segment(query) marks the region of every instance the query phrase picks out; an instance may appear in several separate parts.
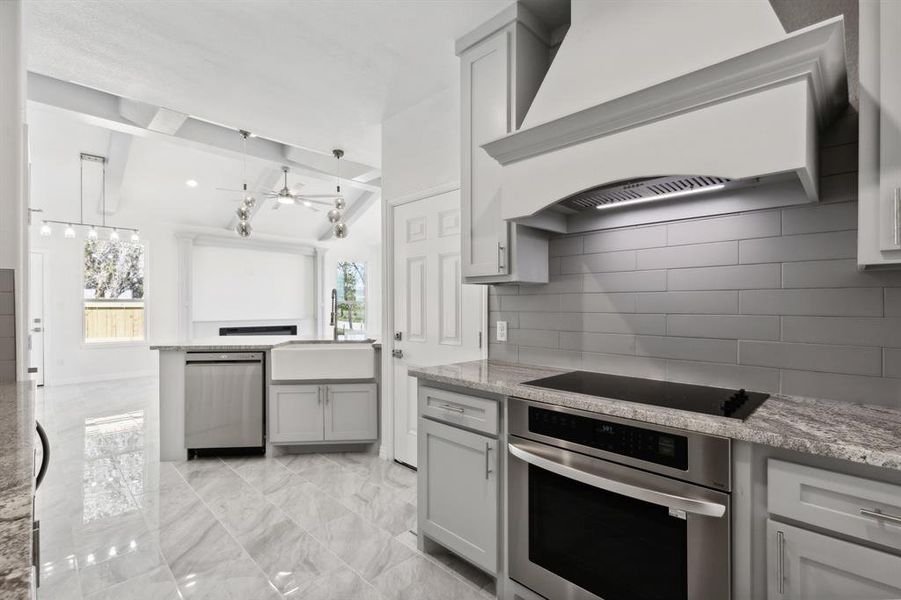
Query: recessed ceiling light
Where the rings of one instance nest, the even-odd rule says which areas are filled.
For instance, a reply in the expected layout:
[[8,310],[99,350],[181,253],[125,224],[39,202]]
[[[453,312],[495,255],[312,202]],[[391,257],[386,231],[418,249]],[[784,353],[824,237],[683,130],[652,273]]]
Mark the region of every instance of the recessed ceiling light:
[[198,186],[198,182],[197,181],[193,179],[188,179],[185,183],[188,187],[192,188],[196,188]]

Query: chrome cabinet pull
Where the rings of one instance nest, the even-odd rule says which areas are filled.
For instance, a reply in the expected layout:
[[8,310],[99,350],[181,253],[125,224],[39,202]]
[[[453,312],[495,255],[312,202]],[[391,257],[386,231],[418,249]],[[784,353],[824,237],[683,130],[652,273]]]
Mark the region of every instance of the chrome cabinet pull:
[[492,449],[490,446],[490,441],[486,441],[485,446],[485,479],[488,480],[491,472],[489,454]]
[[465,409],[451,405],[447,404],[440,404],[439,407],[449,411],[457,412],[461,415],[465,413]]
[[780,596],[784,594],[784,533],[778,530],[776,534],[777,538],[777,554],[778,568],[777,572],[779,592]]
[[324,393],[325,403],[327,406],[330,400],[331,392],[328,386],[324,386]]
[[877,510],[873,510],[862,508],[858,512],[863,516],[870,517],[877,520],[893,522],[894,523],[901,524],[901,516],[880,512]]
[[505,251],[505,246],[500,242],[497,243],[498,253],[498,271],[501,273],[505,272],[506,268]]
[[321,405],[323,402],[323,387],[319,385],[317,395],[317,404]]
[[894,237],[895,245],[897,246],[901,245],[901,188],[895,188],[893,191],[895,203],[895,218]]

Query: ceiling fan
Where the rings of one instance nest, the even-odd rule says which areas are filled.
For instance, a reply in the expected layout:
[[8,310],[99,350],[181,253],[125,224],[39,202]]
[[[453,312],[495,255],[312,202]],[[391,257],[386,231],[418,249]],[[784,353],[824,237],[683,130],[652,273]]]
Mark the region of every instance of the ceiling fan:
[[[289,167],[284,165],[282,169],[284,176],[284,186],[277,191],[270,191],[263,194],[265,198],[276,200],[273,209],[278,209],[282,204],[303,206],[317,212],[320,211],[314,205],[332,206],[333,202],[336,197],[335,194],[303,194],[299,192],[300,186],[289,187],[287,179]],[[324,200],[329,198],[332,202]]]

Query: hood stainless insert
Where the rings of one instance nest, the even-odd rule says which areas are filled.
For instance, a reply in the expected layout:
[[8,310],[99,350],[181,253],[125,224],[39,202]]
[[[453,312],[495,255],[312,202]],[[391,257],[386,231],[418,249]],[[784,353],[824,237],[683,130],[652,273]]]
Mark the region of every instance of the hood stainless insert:
[[604,185],[573,195],[559,203],[567,208],[577,211],[651,200],[661,200],[684,194],[719,189],[732,180],[727,178],[710,176],[667,176],[621,182],[611,185]]

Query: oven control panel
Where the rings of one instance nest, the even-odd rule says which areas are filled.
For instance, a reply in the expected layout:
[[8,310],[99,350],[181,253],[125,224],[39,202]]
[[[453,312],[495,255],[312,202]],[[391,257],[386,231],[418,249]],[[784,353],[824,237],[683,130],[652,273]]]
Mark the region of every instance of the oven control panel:
[[594,418],[530,406],[528,410],[528,431],[541,435],[681,470],[688,470],[688,450],[686,437]]

